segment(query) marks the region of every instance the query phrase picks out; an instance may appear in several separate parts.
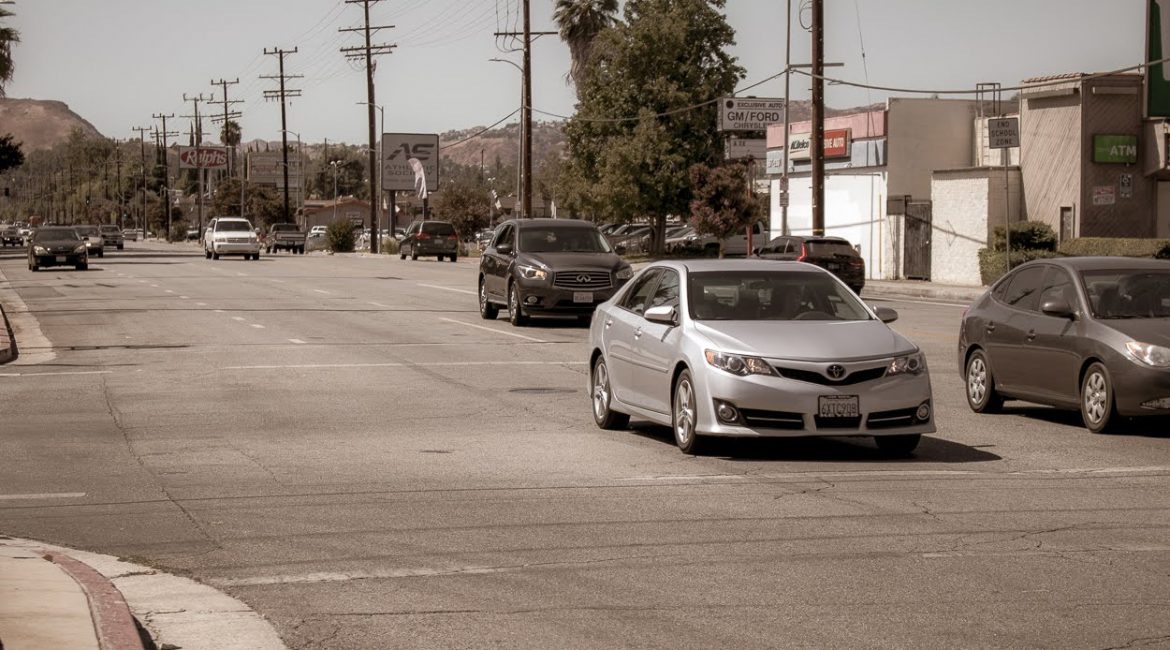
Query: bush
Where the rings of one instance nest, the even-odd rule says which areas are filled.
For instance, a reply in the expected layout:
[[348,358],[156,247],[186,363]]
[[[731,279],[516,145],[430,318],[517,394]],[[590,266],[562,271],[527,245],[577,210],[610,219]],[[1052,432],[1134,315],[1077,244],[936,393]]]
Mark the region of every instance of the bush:
[[393,237],[382,237],[380,240],[380,245],[379,252],[383,254],[391,255],[399,253],[399,241]]
[[[984,285],[991,285],[1007,272],[1006,254],[1002,251],[995,251],[985,248],[978,252],[981,280]],[[1060,256],[1055,252],[1046,250],[1034,250],[1012,251],[1011,256],[1011,262],[1012,268],[1031,260],[1052,258]]]
[[1083,237],[1070,240],[1060,246],[1060,254],[1068,256],[1108,256],[1131,257],[1153,257],[1161,259],[1170,259],[1170,240],[1162,239],[1118,238],[1101,238]]
[[171,230],[169,234],[169,242],[183,242],[186,238],[186,232],[189,226],[184,222],[173,222]]
[[[1054,230],[1045,223],[1033,221],[1011,223],[1011,247],[1013,251],[1041,250],[1048,251],[1056,251],[1058,238]],[[1005,231],[1003,226],[994,228],[992,246],[993,250],[1001,252],[1005,250]]]
[[326,234],[326,238],[329,250],[335,252],[354,252],[356,241],[355,229],[353,223],[347,219],[339,219],[334,221],[327,227]]

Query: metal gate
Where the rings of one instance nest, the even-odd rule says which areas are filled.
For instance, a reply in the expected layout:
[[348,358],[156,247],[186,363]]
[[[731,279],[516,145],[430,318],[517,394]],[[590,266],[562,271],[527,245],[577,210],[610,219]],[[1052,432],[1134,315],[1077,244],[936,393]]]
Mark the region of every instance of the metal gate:
[[908,279],[930,280],[931,262],[932,206],[929,201],[907,202],[905,214],[904,259],[904,276]]

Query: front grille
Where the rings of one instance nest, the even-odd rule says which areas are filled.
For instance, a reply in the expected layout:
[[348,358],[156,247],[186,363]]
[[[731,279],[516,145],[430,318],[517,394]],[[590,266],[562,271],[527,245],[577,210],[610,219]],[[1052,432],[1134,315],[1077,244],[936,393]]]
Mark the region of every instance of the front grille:
[[238,244],[245,244],[249,243],[250,239],[249,238],[235,237],[230,237],[226,239],[227,243]]
[[609,272],[587,271],[563,271],[554,273],[554,286],[559,288],[575,290],[594,290],[607,289],[611,287],[611,277]]
[[818,372],[776,366],[775,370],[783,377],[814,384],[834,386],[848,386],[878,379],[884,376],[886,370],[886,366],[855,371],[838,380],[834,380]]
[[744,422],[748,426],[761,428],[799,430],[804,428],[803,416],[799,413],[750,409],[739,409]]
[[867,419],[867,428],[874,429],[893,428],[910,426],[915,423],[915,419],[916,407],[871,413]]
[[861,422],[860,416],[854,417],[827,417],[815,416],[816,425],[818,430],[831,429],[857,429]]

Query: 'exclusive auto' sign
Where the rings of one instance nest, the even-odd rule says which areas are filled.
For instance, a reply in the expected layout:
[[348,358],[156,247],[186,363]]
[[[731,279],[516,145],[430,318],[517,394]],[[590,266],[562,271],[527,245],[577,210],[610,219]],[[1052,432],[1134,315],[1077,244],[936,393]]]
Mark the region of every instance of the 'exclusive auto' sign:
[[765,131],[769,125],[782,122],[784,118],[784,99],[739,98],[727,97],[721,99],[719,103],[720,109],[719,131]]
[[[847,157],[851,156],[851,129],[826,129],[824,133],[824,159],[830,159]],[[789,160],[809,160],[811,156],[811,138],[809,133],[791,136],[789,142]]]

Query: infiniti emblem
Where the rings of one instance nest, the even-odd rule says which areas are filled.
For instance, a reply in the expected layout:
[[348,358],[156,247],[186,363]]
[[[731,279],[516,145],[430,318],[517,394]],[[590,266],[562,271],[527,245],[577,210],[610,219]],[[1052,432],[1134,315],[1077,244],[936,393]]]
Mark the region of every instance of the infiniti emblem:
[[839,380],[844,376],[846,371],[844,367],[840,365],[835,364],[831,365],[827,368],[827,373],[829,377],[835,380]]
[[588,284],[591,280],[591,276],[586,274],[581,274],[576,276],[576,281],[581,284]]

